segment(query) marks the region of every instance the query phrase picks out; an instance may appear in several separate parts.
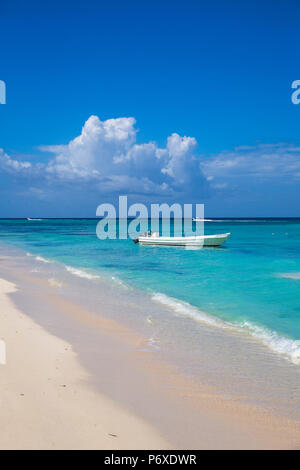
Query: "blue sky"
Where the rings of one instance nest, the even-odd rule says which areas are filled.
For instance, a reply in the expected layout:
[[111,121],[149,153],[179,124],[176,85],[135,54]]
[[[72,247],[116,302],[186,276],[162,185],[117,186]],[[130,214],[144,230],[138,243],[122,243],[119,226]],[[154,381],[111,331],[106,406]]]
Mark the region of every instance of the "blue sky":
[[298,202],[300,194],[300,106],[291,103],[292,81],[299,79],[300,5],[298,1],[238,1],[177,1],[59,1],[50,2],[1,0],[1,50],[0,77],[7,85],[7,104],[0,106],[0,155],[1,201],[0,216],[94,216],[98,204],[116,200],[118,194],[130,194],[132,201],[163,202],[206,202],[206,216],[300,216]]

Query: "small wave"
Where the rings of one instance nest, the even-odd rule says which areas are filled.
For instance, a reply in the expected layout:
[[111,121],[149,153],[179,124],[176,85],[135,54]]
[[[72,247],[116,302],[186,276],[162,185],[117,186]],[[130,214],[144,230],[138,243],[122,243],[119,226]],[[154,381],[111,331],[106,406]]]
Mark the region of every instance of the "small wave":
[[296,272],[292,273],[285,273],[279,274],[279,277],[284,278],[296,280],[300,280],[300,272]]
[[38,261],[46,263],[51,263],[51,261],[47,259],[40,256],[36,256],[35,259]]
[[280,335],[274,331],[258,326],[247,321],[240,323],[232,323],[223,321],[197,309],[188,303],[172,298],[160,293],[155,293],[152,297],[153,300],[160,303],[176,312],[177,314],[187,316],[193,319],[213,326],[230,329],[237,330],[241,332],[246,332],[255,338],[260,340],[273,351],[282,355],[293,363],[296,364],[300,364],[300,341],[291,339]]
[[239,326],[246,329],[255,337],[261,339],[264,344],[268,346],[271,350],[275,352],[283,355],[289,359],[292,363],[296,364],[300,364],[300,340],[294,340],[279,335],[274,331],[269,330],[253,324],[250,322],[245,322]]
[[100,279],[100,276],[92,274],[80,269],[69,266],[65,266],[66,270],[74,275],[78,277],[87,279],[91,280],[96,279]]
[[208,324],[221,327],[227,327],[226,323],[206,313],[201,311],[195,307],[186,302],[175,299],[167,296],[167,295],[159,293],[152,294],[152,299],[157,302],[162,304],[174,310],[177,314],[184,315]]

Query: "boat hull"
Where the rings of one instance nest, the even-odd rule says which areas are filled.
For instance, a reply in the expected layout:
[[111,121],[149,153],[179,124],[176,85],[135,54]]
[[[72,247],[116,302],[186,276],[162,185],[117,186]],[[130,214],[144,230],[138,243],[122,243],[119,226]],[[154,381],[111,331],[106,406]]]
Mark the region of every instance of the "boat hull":
[[137,240],[140,245],[165,246],[177,246],[200,247],[217,247],[222,245],[229,237],[230,233],[225,234],[211,235],[204,236],[182,237],[158,237],[140,236]]

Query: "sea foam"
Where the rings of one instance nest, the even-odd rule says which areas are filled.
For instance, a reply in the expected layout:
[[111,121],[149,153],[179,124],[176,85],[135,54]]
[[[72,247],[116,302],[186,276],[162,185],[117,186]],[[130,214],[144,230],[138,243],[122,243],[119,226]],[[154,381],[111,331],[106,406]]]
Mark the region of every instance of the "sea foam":
[[163,305],[176,312],[175,314],[187,316],[193,319],[216,327],[230,329],[238,330],[242,332],[246,332],[257,339],[261,341],[271,350],[282,355],[291,362],[295,364],[300,364],[300,341],[281,336],[274,331],[259,326],[247,321],[240,323],[225,322],[215,317],[200,310],[186,302],[172,298],[160,293],[156,293],[151,296],[153,300]]
[[51,263],[51,261],[47,259],[42,257],[43,256],[37,256],[34,258],[38,261],[45,263]]
[[153,300],[163,305],[168,307],[177,313],[177,314],[187,316],[199,321],[215,326],[217,326],[225,328],[229,326],[223,321],[200,310],[186,302],[177,300],[166,295],[161,293],[156,293],[152,295],[152,300]]
[[72,274],[78,277],[87,279],[91,280],[96,279],[100,279],[100,276],[90,273],[80,269],[69,266],[65,266],[66,270]]
[[281,336],[276,332],[256,325],[250,322],[245,322],[239,326],[243,328],[255,337],[258,338],[273,351],[283,355],[290,360],[293,364],[300,364],[300,341]]

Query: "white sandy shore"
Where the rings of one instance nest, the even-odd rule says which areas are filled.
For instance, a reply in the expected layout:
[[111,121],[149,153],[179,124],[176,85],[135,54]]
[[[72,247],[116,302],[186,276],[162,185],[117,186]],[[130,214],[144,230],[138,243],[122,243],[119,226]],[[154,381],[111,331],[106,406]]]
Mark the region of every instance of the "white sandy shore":
[[0,365],[0,449],[134,449],[169,448],[168,444],[154,429],[107,398],[94,391],[87,383],[87,373],[83,370],[69,344],[56,337],[51,335],[18,310],[7,295],[16,289],[12,283],[0,279],[0,339],[5,340],[7,352],[7,365]]
[[[11,295],[15,298],[17,287],[12,283],[0,278],[0,338],[6,342],[7,354],[7,365],[0,365],[0,449],[180,449],[184,448],[213,449],[278,449],[299,448],[300,438],[299,423],[279,417],[235,400],[226,399],[204,384],[195,383],[144,351],[137,337],[121,325],[87,311],[73,303],[59,297],[53,288],[43,293],[43,282],[32,278],[26,273],[25,278],[33,290],[29,293],[24,286],[20,289],[25,298],[29,296],[36,319],[41,305],[47,303],[47,311],[38,317],[43,327],[27,316],[30,312],[27,305],[26,315],[11,300]],[[85,337],[77,346],[78,356],[67,341],[54,335],[59,334],[63,337],[68,331],[73,331],[73,338]],[[14,270],[13,274],[21,280],[25,274]],[[92,364],[90,375],[82,365]],[[120,345],[131,342],[129,350]],[[125,406],[121,405],[123,395],[126,399]]]

